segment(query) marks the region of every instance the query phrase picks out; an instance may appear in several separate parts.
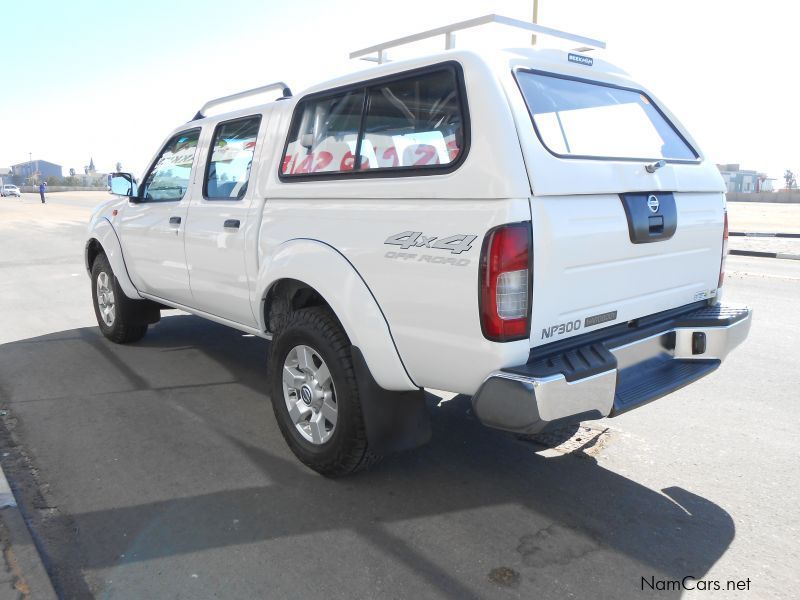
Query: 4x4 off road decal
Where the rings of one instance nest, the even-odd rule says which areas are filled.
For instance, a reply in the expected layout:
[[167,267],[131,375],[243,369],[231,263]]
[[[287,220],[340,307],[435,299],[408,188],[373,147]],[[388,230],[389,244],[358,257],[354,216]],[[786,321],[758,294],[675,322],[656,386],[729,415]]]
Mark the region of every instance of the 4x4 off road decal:
[[439,239],[435,236],[425,236],[422,232],[404,231],[404,232],[393,235],[386,239],[384,244],[389,245],[396,245],[405,250],[412,248],[427,248],[444,250],[448,250],[455,255],[470,250],[472,244],[477,236],[459,234]]
[[[421,232],[405,231],[388,237],[383,244],[397,246],[403,250],[416,249],[430,249],[445,250],[456,255],[469,251],[477,236],[460,234],[439,239],[435,236],[426,236]],[[384,258],[408,262],[413,262],[464,267],[470,264],[470,259],[459,257],[455,257],[438,254],[419,254],[415,252],[389,251],[384,254]]]

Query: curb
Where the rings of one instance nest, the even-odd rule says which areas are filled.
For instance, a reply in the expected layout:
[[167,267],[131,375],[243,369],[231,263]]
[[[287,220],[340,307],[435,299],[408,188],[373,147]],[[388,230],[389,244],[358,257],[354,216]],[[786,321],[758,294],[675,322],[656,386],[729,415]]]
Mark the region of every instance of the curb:
[[728,251],[730,255],[735,255],[756,257],[773,258],[793,260],[800,260],[800,254],[781,253],[743,250],[732,250]]
[[[16,597],[26,599],[56,600],[57,596],[40,554],[14,496],[2,467],[0,467],[0,549],[2,553],[0,564],[5,564],[8,581],[4,582],[15,592]],[[6,599],[7,595],[0,589],[0,598]]]
[[3,546],[4,561],[13,580],[13,588],[25,599],[57,600],[57,596],[26,524],[19,509],[13,504],[0,508],[0,526],[4,531],[6,540]]
[[729,232],[729,236],[742,237],[758,237],[781,238],[800,238],[800,233],[774,233],[752,232]]

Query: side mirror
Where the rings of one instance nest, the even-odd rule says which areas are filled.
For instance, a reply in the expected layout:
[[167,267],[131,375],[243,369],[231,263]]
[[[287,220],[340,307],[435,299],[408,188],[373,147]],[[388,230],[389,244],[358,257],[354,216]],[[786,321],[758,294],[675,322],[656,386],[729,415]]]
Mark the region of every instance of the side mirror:
[[136,197],[138,190],[136,181],[132,174],[128,173],[112,173],[109,175],[110,181],[110,192],[114,195],[126,197]]

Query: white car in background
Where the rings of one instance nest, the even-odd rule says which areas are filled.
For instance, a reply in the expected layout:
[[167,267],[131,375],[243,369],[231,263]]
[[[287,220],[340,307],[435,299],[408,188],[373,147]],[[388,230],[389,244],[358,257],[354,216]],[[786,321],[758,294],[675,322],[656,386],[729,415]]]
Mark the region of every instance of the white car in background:
[[14,196],[21,197],[21,193],[19,189],[16,185],[8,184],[2,186],[2,196]]

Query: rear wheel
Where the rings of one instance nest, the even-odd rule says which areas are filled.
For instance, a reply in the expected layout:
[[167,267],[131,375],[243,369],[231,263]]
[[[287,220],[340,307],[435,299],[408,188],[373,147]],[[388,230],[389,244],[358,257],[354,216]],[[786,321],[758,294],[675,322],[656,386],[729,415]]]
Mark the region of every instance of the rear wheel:
[[350,342],[342,328],[329,311],[321,307],[300,309],[290,314],[273,340],[268,366],[270,394],[274,412],[281,432],[294,454],[305,464],[321,474],[332,477],[347,475],[367,467],[376,462],[380,457],[369,450],[350,350]]
[[93,303],[98,324],[101,331],[105,337],[114,342],[122,344],[138,341],[145,335],[148,325],[138,323],[130,302],[124,295],[105,255],[101,253],[94,260],[91,271]]

